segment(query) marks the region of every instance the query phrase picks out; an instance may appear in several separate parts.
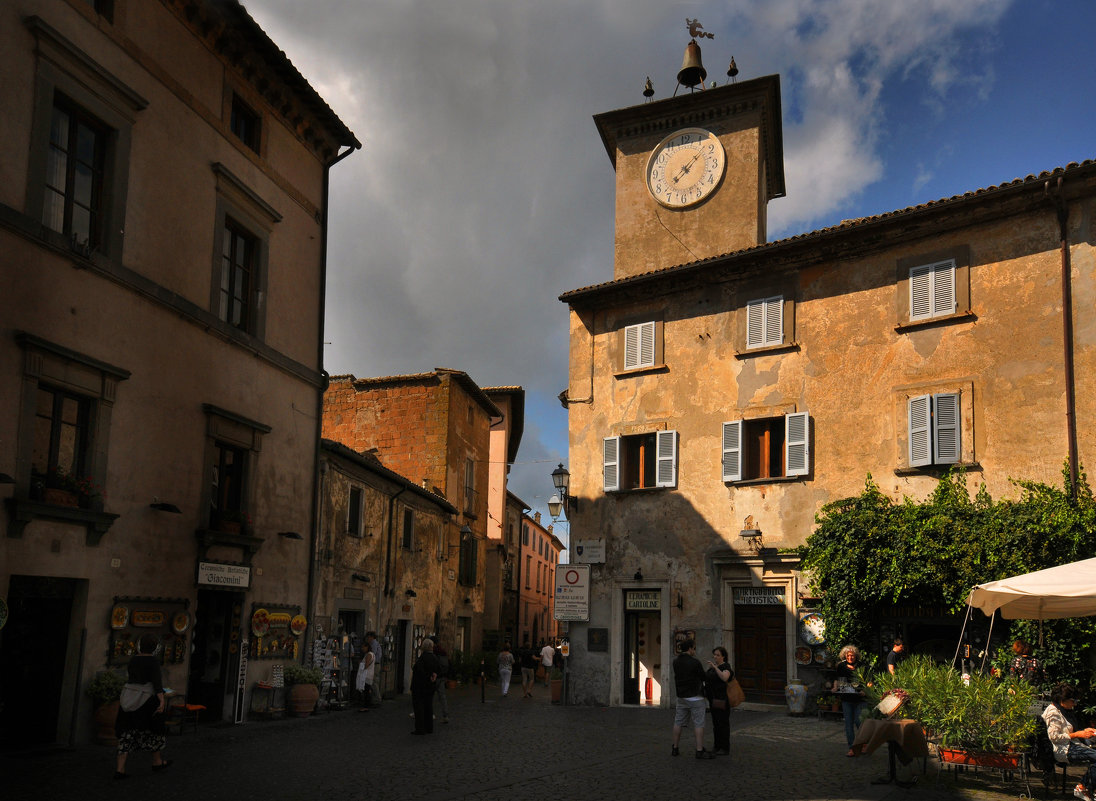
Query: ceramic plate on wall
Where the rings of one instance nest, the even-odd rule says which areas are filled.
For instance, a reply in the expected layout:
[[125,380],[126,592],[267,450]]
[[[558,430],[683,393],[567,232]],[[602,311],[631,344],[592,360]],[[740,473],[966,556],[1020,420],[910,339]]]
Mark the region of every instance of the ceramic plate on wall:
[[807,665],[811,664],[812,658],[812,652],[810,647],[804,645],[796,647],[794,654],[796,663],[800,665]]
[[825,642],[825,625],[822,617],[818,613],[812,612],[805,615],[800,622],[800,635],[802,640],[809,645],[823,645]]
[[120,630],[126,628],[129,622],[129,611],[127,607],[122,605],[116,605],[113,609],[111,615],[111,628],[115,630]]

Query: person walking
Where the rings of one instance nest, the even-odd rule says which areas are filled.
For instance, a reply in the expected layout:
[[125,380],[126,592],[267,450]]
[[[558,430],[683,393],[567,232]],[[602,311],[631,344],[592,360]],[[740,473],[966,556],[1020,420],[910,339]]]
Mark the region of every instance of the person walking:
[[447,652],[438,641],[435,640],[434,653],[438,660],[440,670],[436,684],[436,697],[441,715],[441,722],[445,724],[449,723],[449,712],[447,696],[446,682],[449,676],[450,666]]
[[835,692],[840,700],[844,719],[846,740],[849,749],[846,756],[851,757],[857,756],[857,751],[853,749],[853,743],[860,724],[860,717],[865,704],[865,697],[856,676],[860,654],[859,649],[853,645],[846,645],[839,652],[839,662],[836,667],[835,678],[831,690]]
[[537,654],[527,645],[519,652],[523,693],[523,698],[532,698],[532,690],[535,680],[535,672],[537,664]]
[[540,652],[540,657],[544,672],[544,686],[548,687],[552,668],[554,663],[555,650],[551,644],[545,642]]
[[366,640],[374,657],[373,662],[375,673],[372,689],[373,695],[372,706],[380,706],[382,699],[382,694],[380,690],[380,678],[375,671],[379,671],[383,662],[383,647],[375,632],[369,631],[366,635]]
[[708,660],[708,668],[705,673],[705,691],[709,701],[714,739],[713,752],[716,756],[730,756],[730,728],[729,724],[730,708],[727,696],[727,685],[735,675],[728,662],[728,651],[722,646],[718,646],[712,650],[713,660]]
[[373,704],[373,686],[375,674],[375,657],[367,640],[361,644],[362,657],[358,666],[358,671],[355,678],[355,688],[358,692],[362,705],[358,712],[368,712]]
[[411,734],[418,735],[433,734],[433,700],[440,668],[437,658],[433,652],[434,644],[428,637],[422,641],[421,652],[412,669],[411,688],[412,700],[415,719],[415,729]]
[[152,770],[158,772],[172,764],[162,753],[166,744],[165,697],[159,660],[153,655],[159,643],[153,634],[143,634],[138,641],[138,654],[131,657],[127,666],[128,685],[143,685],[148,698],[134,708],[127,710],[119,709],[115,727],[118,739],[117,746],[115,780],[126,779],[130,776],[125,771],[128,754],[135,750],[152,751]]
[[679,742],[685,721],[690,720],[694,729],[697,759],[714,759],[715,755],[704,748],[704,727],[706,707],[703,691],[705,677],[704,668],[695,655],[695,642],[688,638],[681,643],[678,656],[674,659],[673,669],[677,699],[676,703],[671,756],[679,756]]
[[515,660],[510,644],[507,641],[499,653],[497,659],[498,670],[502,697],[507,697],[511,680],[513,667]]

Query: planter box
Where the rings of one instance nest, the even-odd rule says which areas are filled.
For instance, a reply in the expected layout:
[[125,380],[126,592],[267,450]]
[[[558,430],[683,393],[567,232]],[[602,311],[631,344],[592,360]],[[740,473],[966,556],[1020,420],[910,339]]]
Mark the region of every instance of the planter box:
[[1018,769],[1024,754],[1017,752],[991,752],[969,751],[939,747],[938,751],[941,762],[1009,770]]
[[49,504],[77,508],[79,505],[79,500],[76,493],[61,489],[53,488],[46,488],[43,492],[43,501]]

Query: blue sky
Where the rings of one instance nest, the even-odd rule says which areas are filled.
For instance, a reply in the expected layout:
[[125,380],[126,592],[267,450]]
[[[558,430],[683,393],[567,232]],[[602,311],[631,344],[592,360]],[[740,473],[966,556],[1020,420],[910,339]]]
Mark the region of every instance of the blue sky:
[[684,19],[695,18],[716,38],[701,40],[709,80],[723,81],[732,54],[743,79],[781,74],[787,196],[769,204],[771,240],[990,186],[1096,156],[1096,47],[1096,3],[1091,0],[766,0],[669,4],[661,0],[316,0],[257,0],[246,7],[366,146],[333,172],[326,368],[361,377],[413,373],[444,367],[465,370],[480,386],[523,385],[527,391],[525,436],[511,478],[512,490],[536,508],[545,509],[553,467],[567,460],[566,413],[555,398],[566,385],[567,309],[556,299],[562,292],[612,279],[613,173],[591,118],[594,114],[642,102],[643,80],[650,75],[658,98],[670,96],[688,37]]

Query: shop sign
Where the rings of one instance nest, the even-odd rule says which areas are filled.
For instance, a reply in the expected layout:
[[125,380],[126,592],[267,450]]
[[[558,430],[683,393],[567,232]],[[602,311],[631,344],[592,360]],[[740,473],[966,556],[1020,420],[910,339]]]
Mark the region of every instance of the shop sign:
[[599,539],[576,540],[574,544],[574,562],[580,564],[605,564],[605,538],[597,538]]
[[198,586],[234,587],[245,589],[250,587],[250,567],[239,565],[200,561],[198,565]]
[[558,621],[589,621],[589,601],[590,569],[589,565],[564,564],[558,566],[556,571],[554,619]]
[[767,586],[765,587],[735,587],[733,596],[735,605],[785,605],[785,589],[781,586]]
[[634,591],[625,592],[625,609],[630,611],[635,610],[654,610],[656,611],[661,609],[661,590],[652,590]]

